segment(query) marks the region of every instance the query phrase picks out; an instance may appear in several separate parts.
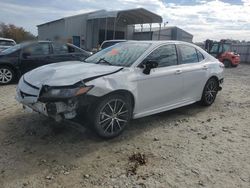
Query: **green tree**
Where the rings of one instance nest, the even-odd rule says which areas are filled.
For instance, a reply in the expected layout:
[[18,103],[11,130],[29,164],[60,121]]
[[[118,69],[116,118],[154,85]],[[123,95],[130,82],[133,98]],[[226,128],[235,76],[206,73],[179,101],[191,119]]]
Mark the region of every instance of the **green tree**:
[[13,39],[14,40],[18,43],[29,40],[34,40],[36,37],[31,33],[27,31],[22,27],[18,27],[13,24],[10,24],[0,23],[0,37]]

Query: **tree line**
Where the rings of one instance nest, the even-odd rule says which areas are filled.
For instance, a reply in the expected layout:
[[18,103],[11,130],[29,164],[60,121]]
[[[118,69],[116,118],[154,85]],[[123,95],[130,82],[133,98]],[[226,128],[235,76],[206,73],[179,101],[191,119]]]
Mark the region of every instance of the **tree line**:
[[18,43],[29,40],[33,40],[37,38],[31,33],[27,31],[22,27],[15,26],[14,24],[10,24],[0,23],[0,37],[5,38],[9,38],[14,40]]

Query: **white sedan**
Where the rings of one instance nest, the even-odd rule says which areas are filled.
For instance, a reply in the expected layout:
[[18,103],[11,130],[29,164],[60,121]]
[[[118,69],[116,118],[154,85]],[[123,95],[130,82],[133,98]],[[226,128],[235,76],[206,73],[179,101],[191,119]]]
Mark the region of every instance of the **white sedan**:
[[201,104],[209,106],[214,102],[217,94],[223,82],[223,75],[224,65],[200,48],[192,44],[178,41],[130,41],[117,44],[101,51],[88,58],[83,62],[77,61],[73,61],[48,65],[38,68],[27,73],[20,79],[17,89],[17,99],[24,107],[54,118],[58,121],[65,119],[74,119],[78,116],[86,116],[88,120],[98,135],[105,138],[111,138],[120,134],[128,124],[131,119],[139,118],[191,104],[199,101]]

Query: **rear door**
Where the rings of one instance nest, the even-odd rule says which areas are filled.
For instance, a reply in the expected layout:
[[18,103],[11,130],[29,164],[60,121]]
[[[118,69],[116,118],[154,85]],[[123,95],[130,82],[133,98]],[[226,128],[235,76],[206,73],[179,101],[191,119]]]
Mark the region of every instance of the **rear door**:
[[51,56],[50,43],[43,42],[41,43],[35,43],[28,46],[27,46],[21,50],[20,59],[20,66],[22,73],[24,73],[34,69],[41,66],[51,63],[50,54]]
[[182,92],[183,85],[183,81],[182,76],[180,73],[178,62],[176,47],[173,43],[156,48],[143,62],[150,60],[155,61],[160,65],[156,68],[151,70],[149,75],[144,74],[141,69],[137,69],[137,83],[138,99],[137,103],[138,109],[135,109],[135,113],[143,111],[145,113],[149,113],[149,114],[153,112],[169,106],[174,105],[182,101],[183,91]]
[[184,82],[183,87],[183,97],[184,101],[196,101],[200,99],[204,86],[207,80],[208,71],[209,67],[204,58],[203,54],[193,46],[184,44],[178,44],[177,46],[180,53],[180,61],[181,65],[180,66],[182,73]]

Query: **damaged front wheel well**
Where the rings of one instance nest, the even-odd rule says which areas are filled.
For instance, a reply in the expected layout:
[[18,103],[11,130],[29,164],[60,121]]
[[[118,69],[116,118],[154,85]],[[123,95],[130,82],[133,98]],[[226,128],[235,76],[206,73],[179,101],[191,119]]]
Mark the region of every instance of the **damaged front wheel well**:
[[120,94],[120,95],[128,97],[130,100],[131,98],[132,106],[132,107],[134,110],[135,100],[134,96],[130,91],[126,90],[115,90],[117,91],[113,91],[105,95],[105,96],[110,95],[116,94]]

